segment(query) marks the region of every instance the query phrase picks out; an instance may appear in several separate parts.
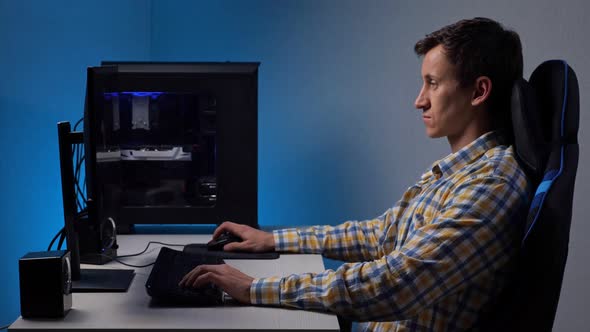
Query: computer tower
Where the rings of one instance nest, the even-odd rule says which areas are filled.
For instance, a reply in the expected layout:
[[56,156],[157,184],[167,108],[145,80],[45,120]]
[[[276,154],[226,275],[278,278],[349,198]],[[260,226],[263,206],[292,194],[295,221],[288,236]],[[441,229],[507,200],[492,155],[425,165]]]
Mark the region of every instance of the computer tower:
[[218,224],[226,220],[258,227],[257,171],[258,141],[257,125],[258,63],[146,63],[104,62],[101,66],[88,68],[87,93],[84,122],[84,135],[86,155],[86,176],[88,200],[94,203],[94,209],[89,209],[89,218],[97,226],[113,222],[118,233],[129,231],[136,224]]

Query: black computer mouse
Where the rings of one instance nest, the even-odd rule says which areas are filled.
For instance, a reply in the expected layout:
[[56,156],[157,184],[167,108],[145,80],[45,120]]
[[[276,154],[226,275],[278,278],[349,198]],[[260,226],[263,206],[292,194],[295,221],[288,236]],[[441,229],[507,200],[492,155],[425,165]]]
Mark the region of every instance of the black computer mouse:
[[207,246],[208,250],[217,251],[223,250],[223,248],[226,244],[234,242],[242,242],[242,239],[228,232],[225,232],[220,235],[217,239],[212,240],[207,243]]

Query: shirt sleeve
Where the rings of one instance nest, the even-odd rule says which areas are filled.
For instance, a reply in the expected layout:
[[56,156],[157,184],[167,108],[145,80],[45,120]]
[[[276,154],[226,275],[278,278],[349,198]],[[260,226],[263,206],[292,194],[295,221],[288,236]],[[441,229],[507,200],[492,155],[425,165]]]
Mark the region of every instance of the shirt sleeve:
[[404,245],[374,261],[343,264],[337,271],[327,270],[319,274],[308,273],[293,275],[284,278],[254,279],[251,290],[251,300],[253,304],[270,304],[309,310],[328,310],[354,320],[363,321],[390,321],[410,318],[446,296],[461,291],[475,278],[493,274],[504,267],[514,253],[519,243],[517,222],[511,218],[526,201],[526,179],[519,179],[518,183],[499,178],[482,177],[470,179],[459,185],[438,216],[409,232]]
[[311,254],[321,254],[326,257],[339,260],[348,261],[356,261],[373,259],[381,255],[379,245],[379,240],[383,234],[384,226],[392,216],[392,209],[390,209],[379,217],[371,220],[361,221],[348,221],[342,224],[335,226],[313,226],[302,229],[294,229],[277,230],[273,231],[276,251]]

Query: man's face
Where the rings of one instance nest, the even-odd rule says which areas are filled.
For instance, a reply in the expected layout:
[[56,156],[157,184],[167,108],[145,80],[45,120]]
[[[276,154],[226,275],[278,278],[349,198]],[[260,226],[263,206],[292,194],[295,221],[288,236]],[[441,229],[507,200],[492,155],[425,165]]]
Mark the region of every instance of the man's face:
[[415,102],[415,108],[422,110],[422,115],[426,130],[427,135],[432,138],[445,137],[449,137],[449,139],[460,137],[473,119],[474,113],[472,110],[471,100],[473,95],[473,89],[461,87],[456,76],[455,66],[449,62],[442,45],[438,45],[425,54],[423,61],[421,72],[423,80],[422,88]]

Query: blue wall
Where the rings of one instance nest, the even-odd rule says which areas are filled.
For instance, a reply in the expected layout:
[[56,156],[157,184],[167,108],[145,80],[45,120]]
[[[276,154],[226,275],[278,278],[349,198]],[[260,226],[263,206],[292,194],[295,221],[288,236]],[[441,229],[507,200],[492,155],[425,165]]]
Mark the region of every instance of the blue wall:
[[0,286],[0,325],[10,324],[20,313],[18,287],[18,259],[27,252],[46,249],[52,237],[63,225],[63,218],[57,140],[57,122],[64,120],[74,123],[82,116],[85,85],[86,67],[99,64],[102,59],[148,59],[150,48],[150,1],[127,1],[22,1],[0,0],[0,156],[0,177],[1,181],[0,218],[3,237],[0,243]]
[[[260,61],[259,98],[259,214],[261,225],[290,225],[335,223],[348,219],[375,217],[392,204],[392,198],[363,191],[380,185],[381,172],[395,172],[395,167],[387,169],[379,167],[366,168],[366,164],[378,164],[393,158],[387,146],[381,145],[379,133],[392,129],[393,118],[388,101],[391,94],[389,83],[393,76],[390,67],[381,65],[389,63],[392,50],[387,33],[390,20],[381,13],[391,9],[389,5],[372,8],[359,1],[192,1],[156,1],[152,2],[151,56],[153,60]],[[386,122],[373,116],[378,113],[391,113]],[[410,113],[413,100],[411,96],[406,102]],[[410,43],[406,48],[412,52]]]
[[[2,186],[0,206],[2,264],[8,267],[0,279],[6,287],[2,290],[0,324],[12,322],[19,313],[17,260],[26,252],[44,249],[63,223],[57,144],[56,122],[63,120],[76,122],[82,114],[86,67],[99,64],[101,60],[203,61],[260,61],[259,92],[259,223],[263,226],[284,226],[338,223],[347,219],[361,219],[377,216],[393,204],[400,194],[443,150],[434,155],[426,152],[437,146],[425,138],[418,113],[411,106],[419,85],[419,62],[411,46],[426,30],[400,33],[404,25],[392,19],[397,10],[393,1],[375,1],[376,6],[367,6],[356,0],[327,1],[220,0],[216,1],[161,0],[95,1],[0,1],[0,154],[0,175]],[[421,144],[420,150],[405,141]],[[338,263],[326,261],[332,269]],[[400,154],[410,162],[400,162]]]
[[[75,123],[82,115],[86,67],[99,64],[101,60],[208,61],[260,61],[259,112],[259,223],[264,226],[279,226],[326,223],[334,224],[345,219],[377,216],[391,204],[391,199],[383,196],[369,197],[357,189],[377,185],[379,170],[367,175],[360,165],[366,161],[377,163],[381,157],[374,155],[377,137],[370,134],[374,130],[387,130],[387,123],[366,124],[365,116],[385,105],[387,99],[363,99],[368,88],[381,95],[387,95],[383,81],[389,73],[378,66],[365,66],[380,51],[387,52],[380,40],[379,32],[370,30],[366,16],[362,21],[355,17],[358,3],[325,1],[282,2],[272,1],[70,1],[0,1],[0,74],[0,122],[1,148],[0,174],[3,186],[0,213],[5,240],[0,242],[2,272],[0,279],[2,286],[0,325],[12,322],[19,313],[17,260],[27,251],[45,250],[52,236],[63,226],[63,218],[57,146],[56,122],[65,120]],[[330,268],[338,264],[327,261]]]

